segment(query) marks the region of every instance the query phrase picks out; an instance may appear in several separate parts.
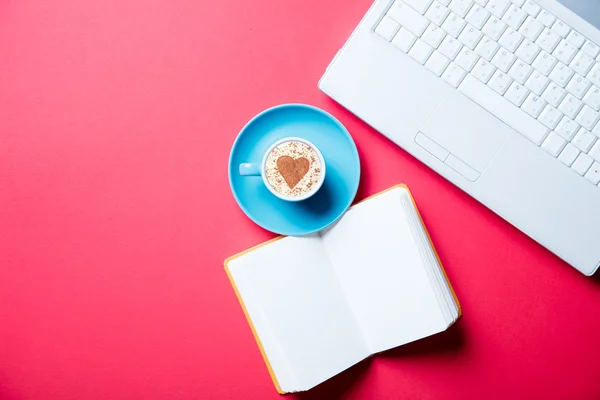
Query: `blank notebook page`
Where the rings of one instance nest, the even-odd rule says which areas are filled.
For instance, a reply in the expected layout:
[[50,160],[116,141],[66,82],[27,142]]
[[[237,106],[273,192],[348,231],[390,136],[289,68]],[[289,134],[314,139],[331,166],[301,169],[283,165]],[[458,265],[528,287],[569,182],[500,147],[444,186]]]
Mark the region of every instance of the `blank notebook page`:
[[290,237],[279,240],[230,261],[228,267],[280,385],[285,392],[305,390],[342,371],[370,354],[354,315],[348,304],[319,237]]
[[447,327],[435,294],[421,259],[401,202],[401,196],[409,196],[407,189],[399,188],[381,194],[352,208],[336,225],[322,234],[323,243],[337,276],[361,328],[372,354],[382,351],[443,331]]

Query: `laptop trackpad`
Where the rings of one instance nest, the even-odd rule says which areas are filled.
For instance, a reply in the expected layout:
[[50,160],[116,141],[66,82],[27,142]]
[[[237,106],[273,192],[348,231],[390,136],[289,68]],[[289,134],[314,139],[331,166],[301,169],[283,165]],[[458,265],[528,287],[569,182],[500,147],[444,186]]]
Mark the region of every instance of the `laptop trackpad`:
[[424,134],[478,172],[483,172],[496,153],[502,146],[506,138],[507,126],[461,94],[457,93],[446,96],[440,103],[432,115],[421,129]]

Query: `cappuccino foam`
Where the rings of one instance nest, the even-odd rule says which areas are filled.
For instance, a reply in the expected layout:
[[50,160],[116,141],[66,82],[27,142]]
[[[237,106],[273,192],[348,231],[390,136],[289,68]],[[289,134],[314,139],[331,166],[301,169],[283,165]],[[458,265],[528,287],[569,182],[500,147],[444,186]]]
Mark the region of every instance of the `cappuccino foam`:
[[265,173],[267,180],[273,189],[281,194],[289,196],[301,196],[313,190],[318,184],[321,178],[322,169],[319,157],[315,150],[310,146],[302,142],[296,141],[289,141],[280,144],[275,147],[267,157],[265,169]]

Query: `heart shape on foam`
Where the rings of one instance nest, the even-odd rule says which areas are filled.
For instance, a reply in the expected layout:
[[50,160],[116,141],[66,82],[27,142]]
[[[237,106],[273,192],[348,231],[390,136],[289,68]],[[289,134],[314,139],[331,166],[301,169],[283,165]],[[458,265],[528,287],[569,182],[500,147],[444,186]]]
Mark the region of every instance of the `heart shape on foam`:
[[282,156],[277,159],[276,163],[279,172],[284,179],[288,186],[292,189],[296,186],[309,170],[310,164],[309,160],[303,157],[295,159],[289,156]]

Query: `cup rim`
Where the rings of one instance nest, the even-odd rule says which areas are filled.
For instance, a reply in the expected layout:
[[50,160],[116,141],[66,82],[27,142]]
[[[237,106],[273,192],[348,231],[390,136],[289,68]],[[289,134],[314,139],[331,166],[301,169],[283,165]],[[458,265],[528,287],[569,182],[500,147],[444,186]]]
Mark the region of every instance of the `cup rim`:
[[[265,153],[261,162],[261,176],[264,184],[271,193],[282,200],[294,202],[306,200],[311,197],[319,191],[325,179],[326,171],[326,164],[323,156],[319,148],[313,143],[307,139],[296,137],[287,137],[278,140],[271,145],[269,147]],[[316,153],[321,164],[322,173],[321,173],[320,178],[316,186],[310,191],[301,196],[290,196],[277,192],[270,184],[266,176],[266,166],[267,158],[274,148],[283,143],[291,141],[296,141],[304,143],[313,149]]]

